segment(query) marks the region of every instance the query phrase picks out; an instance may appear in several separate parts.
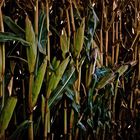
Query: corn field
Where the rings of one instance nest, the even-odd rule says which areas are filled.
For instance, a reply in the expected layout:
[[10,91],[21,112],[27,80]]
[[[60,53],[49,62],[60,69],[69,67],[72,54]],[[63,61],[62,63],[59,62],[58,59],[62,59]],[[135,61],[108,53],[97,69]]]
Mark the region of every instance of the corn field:
[[0,140],[22,140],[26,139],[31,140],[140,140],[140,0],[14,0],[1,0],[0,3]]

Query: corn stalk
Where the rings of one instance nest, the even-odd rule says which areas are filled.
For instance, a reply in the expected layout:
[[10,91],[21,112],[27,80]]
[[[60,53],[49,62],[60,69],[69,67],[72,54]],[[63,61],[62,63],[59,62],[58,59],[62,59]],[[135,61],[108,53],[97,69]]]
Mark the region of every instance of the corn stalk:
[[[4,81],[5,67],[5,47],[4,43],[0,43],[0,97],[2,97],[2,103],[1,110],[3,108],[4,104],[4,88],[5,86]],[[4,28],[3,21],[2,11],[3,1],[1,1],[0,6],[0,31],[3,32],[4,32]]]
[[29,121],[31,121],[32,123],[31,123],[29,128],[28,131],[28,136],[29,140],[33,140],[34,138],[33,139],[33,111],[32,96],[33,91],[34,79],[34,74],[36,61],[37,53],[37,47],[36,43],[35,34],[33,30],[33,28],[31,22],[28,17],[27,15],[25,23],[26,25],[26,29],[25,33],[26,35],[26,39],[29,43],[30,41],[30,45],[31,46],[27,47],[26,51],[27,49],[27,54],[28,66],[30,75],[29,78],[29,90],[28,101],[29,117]]

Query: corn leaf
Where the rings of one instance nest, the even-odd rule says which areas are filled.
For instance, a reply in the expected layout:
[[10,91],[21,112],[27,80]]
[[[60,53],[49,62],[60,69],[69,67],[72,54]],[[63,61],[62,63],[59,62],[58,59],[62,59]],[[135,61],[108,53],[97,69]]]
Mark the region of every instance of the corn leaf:
[[0,134],[4,132],[7,128],[10,121],[15,108],[17,102],[17,98],[13,97],[9,97],[7,100],[7,101],[1,113],[0,118]]
[[27,120],[23,122],[22,122],[12,134],[8,139],[8,140],[12,140],[21,139],[19,137],[21,136],[22,138],[21,134],[22,135],[25,130],[26,132],[26,130],[32,122]]
[[48,102],[49,107],[51,108],[55,105],[56,105],[59,100],[61,100],[61,98],[65,90],[67,93],[67,86],[70,84],[74,83],[74,81],[75,81],[77,77],[75,75],[75,68],[73,67],[71,68],[65,72],[62,79],[62,83],[58,86],[59,87],[54,90],[54,91],[51,95]]
[[25,31],[13,21],[10,17],[6,16],[4,16],[4,21],[11,30],[17,35],[23,38],[25,37]]
[[39,70],[38,70],[36,78],[34,84],[33,93],[32,98],[33,98],[32,102],[33,106],[34,107],[37,101],[38,96],[40,92],[44,77],[46,71],[47,63],[47,56],[46,56],[43,61],[40,67],[39,66]]
[[14,41],[18,41],[24,45],[27,46],[31,45],[30,44],[29,42],[14,34],[9,32],[0,32],[0,42],[7,42]]
[[27,56],[29,71],[30,73],[34,72],[36,62],[37,50],[37,46],[36,42],[35,35],[31,22],[28,17],[27,15],[26,18],[26,22],[25,20],[26,25],[25,30],[26,37],[26,41],[27,41],[31,44],[29,45],[31,46],[26,48],[27,52]]
[[59,66],[55,72],[53,72],[50,78],[48,85],[48,92],[46,93],[49,93],[53,91],[57,86],[62,77],[63,74],[69,62],[69,57],[66,58],[66,59],[62,61],[62,62]]
[[83,19],[80,26],[77,31],[76,33],[74,45],[74,56],[78,58],[82,49],[84,41],[84,37],[85,23],[85,18],[83,18]]
[[46,22],[46,14],[45,13],[41,11],[39,17],[39,27],[38,42],[38,47],[40,52],[46,55],[46,47],[47,39],[47,35],[48,31],[47,33]]

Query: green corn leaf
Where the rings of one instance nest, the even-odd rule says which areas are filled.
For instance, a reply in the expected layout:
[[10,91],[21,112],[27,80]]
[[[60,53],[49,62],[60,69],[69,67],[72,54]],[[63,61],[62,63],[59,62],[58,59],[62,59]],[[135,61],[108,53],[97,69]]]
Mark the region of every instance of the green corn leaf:
[[75,92],[71,89],[68,87],[66,87],[66,90],[65,95],[72,101],[74,101],[74,96]]
[[83,19],[80,26],[77,31],[76,33],[74,45],[74,56],[78,58],[79,58],[80,53],[82,49],[84,41],[84,37],[85,23],[85,18],[83,18]]
[[98,90],[103,88],[112,81],[115,77],[114,73],[108,73],[108,74],[103,76],[99,81],[96,86],[96,90],[97,88]]
[[10,17],[6,16],[4,16],[4,21],[7,25],[13,32],[19,36],[24,38],[25,36],[25,31],[13,21]]
[[65,56],[65,54],[69,52],[70,39],[67,37],[67,34],[65,28],[62,30],[62,33],[60,37],[60,44],[63,55],[64,58]]
[[114,72],[119,73],[119,77],[123,75],[126,70],[127,70],[129,66],[127,65],[122,65],[122,66],[118,68],[120,69],[118,69]]
[[9,140],[15,140],[21,136],[22,138],[22,134],[25,132],[23,131],[26,131],[29,126],[32,122],[27,120],[23,122],[22,122],[12,134],[8,139]]
[[69,57],[66,58],[66,59],[62,61],[62,62],[54,73],[52,73],[52,74],[49,81],[48,88],[48,92],[46,92],[50,94],[57,86],[62,77],[63,74],[69,62]]
[[16,35],[12,33],[6,32],[0,32],[0,42],[5,42],[14,41],[18,41],[22,43],[23,45],[28,46],[31,44],[27,41]]
[[39,27],[38,42],[38,47],[40,52],[46,55],[46,47],[47,39],[47,35],[48,31],[47,33],[46,22],[46,14],[45,13],[41,11],[39,17]]
[[25,29],[26,41],[28,41],[30,43],[30,47],[28,47],[26,48],[27,52],[27,56],[29,71],[30,73],[34,72],[36,62],[37,52],[37,46],[36,42],[35,35],[31,22],[28,17],[27,15],[26,17],[26,22],[25,20],[26,25]]
[[39,68],[39,69],[37,73],[36,79],[35,79],[33,91],[32,100],[33,107],[34,107],[37,101],[38,97],[38,96],[40,92],[44,77],[46,71],[47,63],[47,56],[46,56],[43,61],[40,67]]
[[62,85],[57,86],[59,87],[54,90],[54,91],[51,95],[48,102],[48,106],[51,108],[55,105],[56,105],[59,100],[60,100],[62,96],[64,91],[66,90],[67,93],[67,86],[72,83],[74,83],[74,81],[75,81],[77,77],[75,75],[75,68],[73,67],[71,68],[65,72],[62,79],[63,83],[60,84]]
[[17,102],[17,98],[13,97],[9,97],[7,100],[7,101],[1,113],[0,118],[0,134],[4,132],[7,128],[10,121],[15,108]]

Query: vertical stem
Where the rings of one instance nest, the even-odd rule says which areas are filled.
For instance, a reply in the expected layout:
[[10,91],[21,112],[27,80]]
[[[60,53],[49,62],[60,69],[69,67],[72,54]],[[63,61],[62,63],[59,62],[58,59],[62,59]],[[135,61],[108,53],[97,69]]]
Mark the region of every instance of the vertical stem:
[[103,1],[102,7],[103,11],[102,9],[101,23],[100,37],[100,45],[101,59],[101,65],[103,65],[103,26],[104,14],[103,16],[104,12],[103,14],[104,10],[104,3]]
[[140,49],[139,47],[139,51],[138,54],[139,52],[138,57],[139,61],[138,59],[139,63],[139,68],[138,77],[138,81],[140,81]]
[[[105,65],[108,66],[108,29],[105,33],[105,38],[106,36],[105,41],[105,56],[106,62],[105,60]],[[107,28],[108,19],[107,18],[107,10],[108,10],[106,5],[105,10],[105,28]]]
[[133,60],[136,61],[137,60],[138,52],[138,45],[136,43],[135,50]]
[[112,48],[112,65],[114,65],[114,59],[115,55],[114,57],[115,53],[115,50],[114,52],[115,46],[114,47],[115,37],[115,21],[113,24],[113,28],[112,35],[113,33],[112,38],[113,43]]
[[35,9],[34,7],[35,11],[35,22],[34,20],[35,24],[34,27],[35,25],[35,32],[37,39],[38,37],[38,0],[36,0],[35,3]]
[[[46,98],[45,108],[44,121],[44,140],[50,139],[48,137],[48,133],[50,133],[50,110],[48,104],[48,100],[51,92],[49,91],[47,91]],[[47,28],[48,33],[47,38],[47,42],[48,40],[47,45],[47,52],[49,64],[50,64],[50,39],[49,35],[50,37],[49,24],[49,2],[50,1],[46,0],[46,14]]]
[[120,11],[119,16],[119,38],[121,42],[122,40],[122,13]]
[[29,79],[29,91],[28,100],[29,114],[29,121],[31,121],[32,122],[29,127],[28,130],[28,140],[33,140],[34,139],[33,136],[33,114],[32,110],[33,112],[32,101],[32,92],[34,80],[34,75],[35,74],[31,73]]
[[113,120],[115,123],[115,111],[116,109],[115,108],[117,95],[118,89],[119,78],[117,78],[115,88],[115,94],[113,100]]
[[74,17],[73,12],[72,1],[70,0],[70,10],[71,20],[73,32],[75,33],[75,29],[76,31],[75,26]]
[[[112,49],[112,65],[114,65],[114,59],[115,55],[114,57],[115,54],[115,50],[114,52],[115,46],[114,44],[115,40],[115,22],[114,22],[113,22],[112,26],[112,44],[113,42]],[[112,15],[113,17],[112,18],[113,20],[114,21],[115,18],[115,13],[114,12],[115,8],[116,8],[114,4],[115,2],[115,0],[113,0],[113,6],[111,7],[113,7],[112,11],[113,9]]]
[[[32,73],[30,73],[29,82],[29,93],[28,100],[29,114],[29,121],[31,121],[32,122],[29,127],[28,130],[28,138],[29,140],[33,140],[34,139],[33,128],[33,112],[32,97],[32,93],[34,81],[34,74]],[[35,14],[34,19],[35,21],[34,20],[35,26],[34,24],[35,28],[36,42],[38,39],[38,0],[36,0],[35,3],[35,8],[34,6]]]
[[70,131],[69,140],[72,140],[72,131],[73,127],[74,115],[74,111],[75,110],[71,109],[70,120]]
[[76,95],[76,103],[79,104],[80,104],[80,94],[79,96],[80,92],[80,88],[81,76],[81,65],[79,68],[79,63],[77,58],[76,62],[76,66],[78,73],[78,78],[75,83]]
[[46,99],[45,113],[44,118],[44,138],[42,139],[47,140],[48,126],[48,122],[47,124],[48,120],[48,99]]
[[49,139],[49,135],[47,134],[50,134],[50,109],[48,105],[48,100],[50,96],[51,92],[52,91],[47,90],[46,99],[45,108],[44,121],[44,140],[45,140]]
[[108,66],[108,31],[106,31],[106,38],[105,42],[106,40],[105,47],[105,51],[106,63],[105,65]]
[[71,34],[70,27],[70,21],[69,16],[68,9],[66,9],[66,13],[67,21],[68,35],[69,38]]
[[47,50],[48,60],[50,63],[50,40],[49,35],[50,37],[49,28],[49,4],[48,0],[46,0],[46,14],[47,28],[48,33],[47,38],[47,42],[48,40],[47,45]]
[[101,65],[103,65],[103,32],[101,28],[100,33],[100,45],[101,57]]
[[50,108],[48,106],[48,112],[47,113],[48,115],[47,118],[48,116],[47,121],[47,126],[48,132],[47,130],[48,136],[48,140],[50,140],[51,133],[50,132],[50,128],[51,124],[49,123],[51,123],[50,116]]
[[130,102],[130,110],[134,109],[133,108],[133,91],[131,91],[131,95]]
[[64,135],[66,139],[67,131],[67,109],[66,98],[64,101]]
[[[1,110],[3,108],[4,104],[4,88],[5,84],[4,81],[5,67],[5,44],[4,43],[0,43],[0,97],[2,97],[2,101]],[[2,10],[1,8],[3,4],[3,0],[0,5],[0,31],[3,32],[4,32],[4,27],[3,23]]]
[[135,0],[135,31],[137,27],[137,16],[138,12],[137,8],[138,2],[139,1]]
[[[117,64],[118,63],[119,51],[119,44],[117,42],[116,51],[116,59],[115,63]],[[118,31],[118,24],[119,24],[117,20],[116,25],[116,41],[118,41],[118,34],[119,36]]]
[[[134,103],[133,105],[133,103],[135,99],[134,98],[134,90],[131,91],[130,105],[130,109],[132,110],[133,108]],[[135,82],[136,71],[135,70],[132,76],[131,88],[133,89]]]

